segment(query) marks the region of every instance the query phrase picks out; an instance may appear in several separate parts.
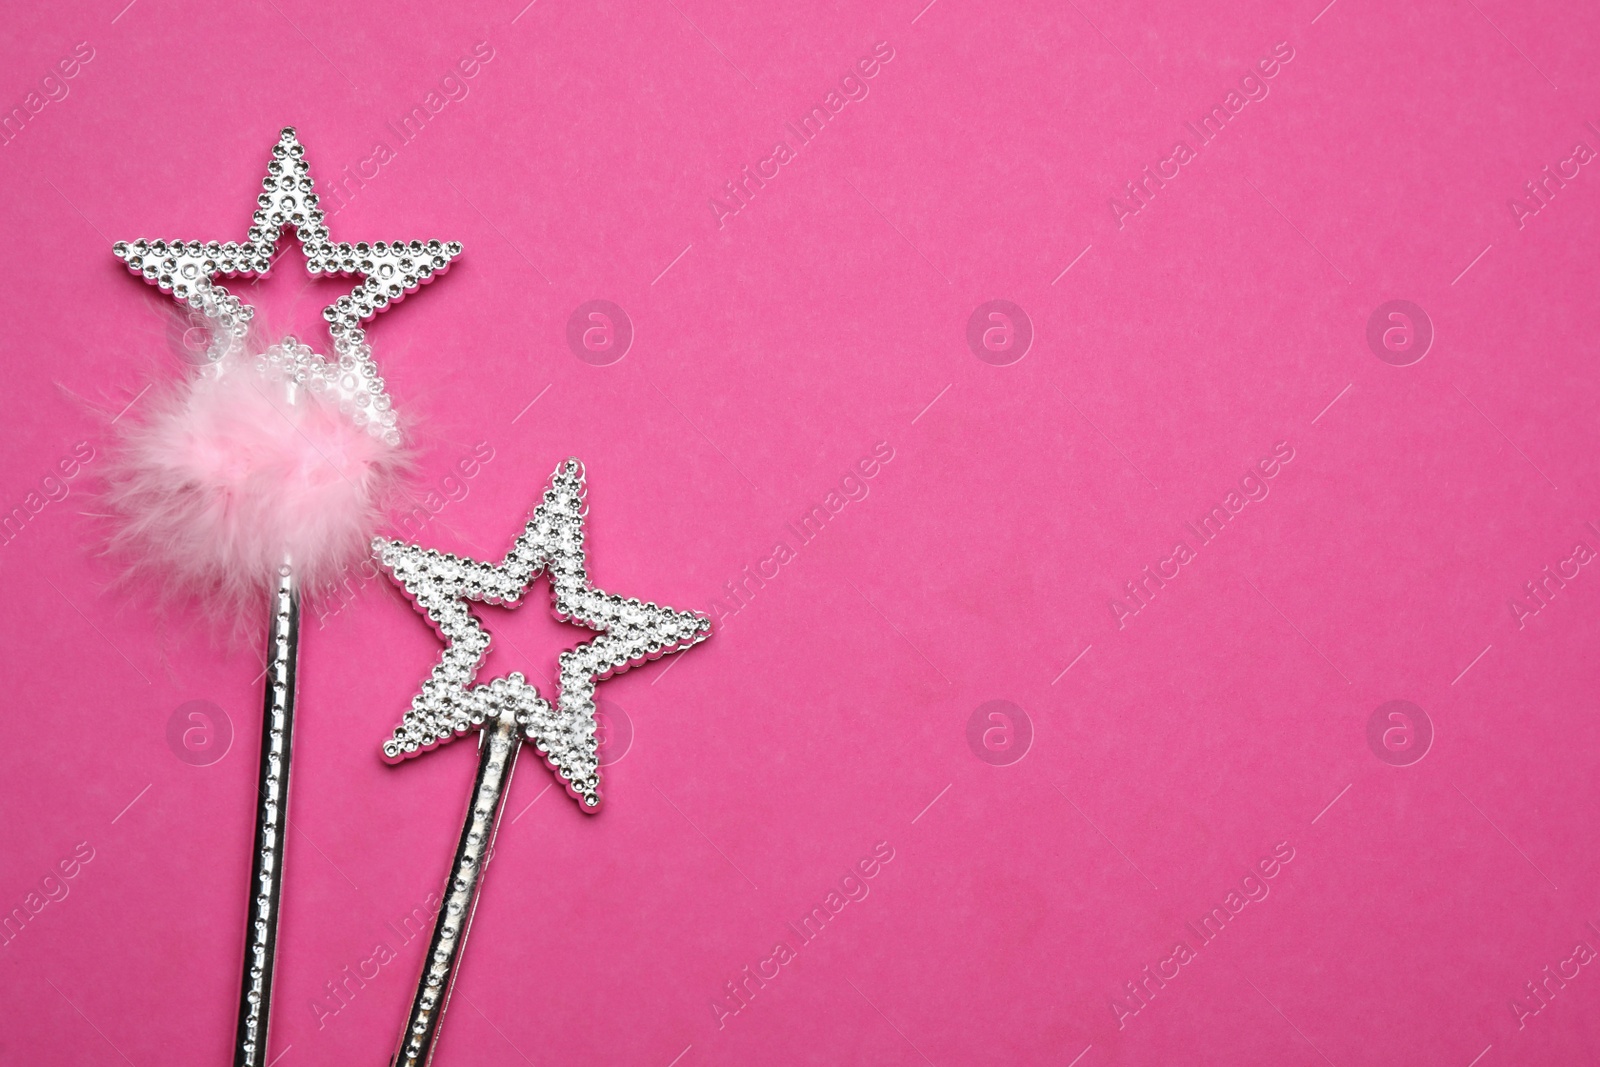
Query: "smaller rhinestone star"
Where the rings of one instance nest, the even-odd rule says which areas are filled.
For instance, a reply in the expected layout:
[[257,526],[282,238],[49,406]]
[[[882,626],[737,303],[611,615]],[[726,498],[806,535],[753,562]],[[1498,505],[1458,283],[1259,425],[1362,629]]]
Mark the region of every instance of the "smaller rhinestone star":
[[[383,749],[385,760],[398,762],[483,725],[488,720],[510,713],[583,810],[593,812],[601,806],[594,695],[595,683],[639,663],[695,645],[710,635],[711,623],[705,615],[605,593],[589,583],[584,550],[585,479],[583,466],[573,458],[556,467],[540,502],[504,560],[495,565],[379,537],[372,542],[375,558],[433,625],[445,642],[441,657]],[[549,576],[556,619],[598,631],[597,637],[559,654],[559,695],[553,708],[519,672],[473,686],[491,639],[466,601],[515,606],[541,572]]]

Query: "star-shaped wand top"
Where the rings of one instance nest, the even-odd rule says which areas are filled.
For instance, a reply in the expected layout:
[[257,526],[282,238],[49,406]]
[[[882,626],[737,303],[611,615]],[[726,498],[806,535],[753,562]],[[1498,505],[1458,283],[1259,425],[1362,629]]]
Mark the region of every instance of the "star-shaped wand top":
[[243,344],[254,309],[213,281],[218,274],[264,277],[270,272],[283,228],[293,227],[311,275],[361,275],[363,282],[324,309],[338,362],[326,362],[300,345],[294,352],[297,373],[312,389],[331,389],[359,415],[358,423],[391,444],[400,443],[395,417],[360,324],[446,271],[461,249],[459,242],[401,241],[350,244],[331,242],[302,146],[293,128],[285,127],[274,146],[246,242],[139,240],[115,243],[113,251],[134,272],[209,318],[212,336],[207,359],[214,362]]
[[[594,695],[595,682],[644,661],[691,646],[710,636],[711,622],[705,615],[604,593],[589,583],[584,549],[585,479],[582,464],[570,458],[555,469],[543,497],[505,558],[496,565],[378,537],[373,543],[374,555],[446,641],[438,662],[382,751],[394,763],[483,725],[489,719],[510,713],[584,811],[597,812],[601,803]],[[560,688],[554,708],[518,673],[485,684],[472,686],[491,640],[466,601],[515,606],[541,572],[550,576],[555,617],[600,632],[597,637],[559,654]]]

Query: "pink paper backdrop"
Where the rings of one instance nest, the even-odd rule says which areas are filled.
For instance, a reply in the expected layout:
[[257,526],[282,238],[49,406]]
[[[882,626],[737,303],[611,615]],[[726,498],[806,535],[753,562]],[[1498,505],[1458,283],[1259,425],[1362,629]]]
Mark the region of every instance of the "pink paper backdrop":
[[[625,756],[607,768],[607,810],[585,818],[531,758],[516,777],[439,1063],[754,1064],[1577,1064],[1600,1056],[1600,865],[1596,856],[1600,507],[1595,359],[1600,10],[1581,4],[1326,2],[738,4],[710,0],[346,5],[95,1],[8,11],[3,69],[4,390],[4,736],[0,757],[0,1063],[221,1064],[232,1040],[255,755],[259,657],[116,595],[94,550],[90,480],[147,382],[178,373],[193,340],[166,300],[112,260],[116,238],[242,238],[276,129],[298,127],[339,240],[457,238],[466,251],[450,275],[377,322],[370,337],[395,398],[419,423],[426,544],[498,554],[558,459],[575,453],[590,472],[592,575],[605,588],[718,615],[711,643],[602,686]],[[435,655],[433,634],[385,584],[357,582],[307,626],[273,1056],[279,1065],[388,1061],[423,950],[405,920],[441,884],[475,757],[466,743],[391,769],[377,751]],[[309,284],[294,252],[270,279],[238,288],[268,322],[314,338],[333,283]],[[539,608],[495,616],[497,669],[545,672],[570,634]],[[632,347],[592,350],[568,345],[568,318],[592,299],[624,309]],[[813,940],[797,931],[815,906],[829,919]]]

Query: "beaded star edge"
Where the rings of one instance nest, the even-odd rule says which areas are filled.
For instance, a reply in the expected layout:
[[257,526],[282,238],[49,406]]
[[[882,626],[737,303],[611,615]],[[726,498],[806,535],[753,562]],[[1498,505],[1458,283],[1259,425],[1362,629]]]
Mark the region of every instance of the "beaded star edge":
[[[445,644],[438,661],[382,751],[387,762],[399,762],[483,726],[489,719],[509,713],[583,811],[596,812],[601,806],[594,692],[595,683],[643,662],[696,645],[711,634],[708,616],[606,593],[589,582],[584,549],[585,473],[580,461],[570,458],[555,469],[542,498],[506,556],[497,565],[379,537],[372,542],[376,560],[431,623]],[[515,607],[540,573],[550,576],[554,617],[599,632],[596,637],[560,654],[558,702],[552,707],[519,672],[474,686],[491,638],[466,601]]]

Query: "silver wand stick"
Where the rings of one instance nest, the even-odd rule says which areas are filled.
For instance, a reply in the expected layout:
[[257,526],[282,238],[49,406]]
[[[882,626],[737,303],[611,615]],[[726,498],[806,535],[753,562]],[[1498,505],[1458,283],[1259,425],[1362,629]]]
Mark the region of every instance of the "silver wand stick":
[[479,758],[474,785],[451,870],[400,1045],[392,1062],[395,1067],[426,1067],[432,1059],[481,886],[492,851],[500,816],[521,742],[514,710],[507,707],[482,729],[479,740]]
[[258,784],[258,795],[242,983],[234,1061],[235,1067],[259,1067],[265,1062],[286,840],[299,626],[299,594],[294,573],[287,562],[281,567],[270,614]]

